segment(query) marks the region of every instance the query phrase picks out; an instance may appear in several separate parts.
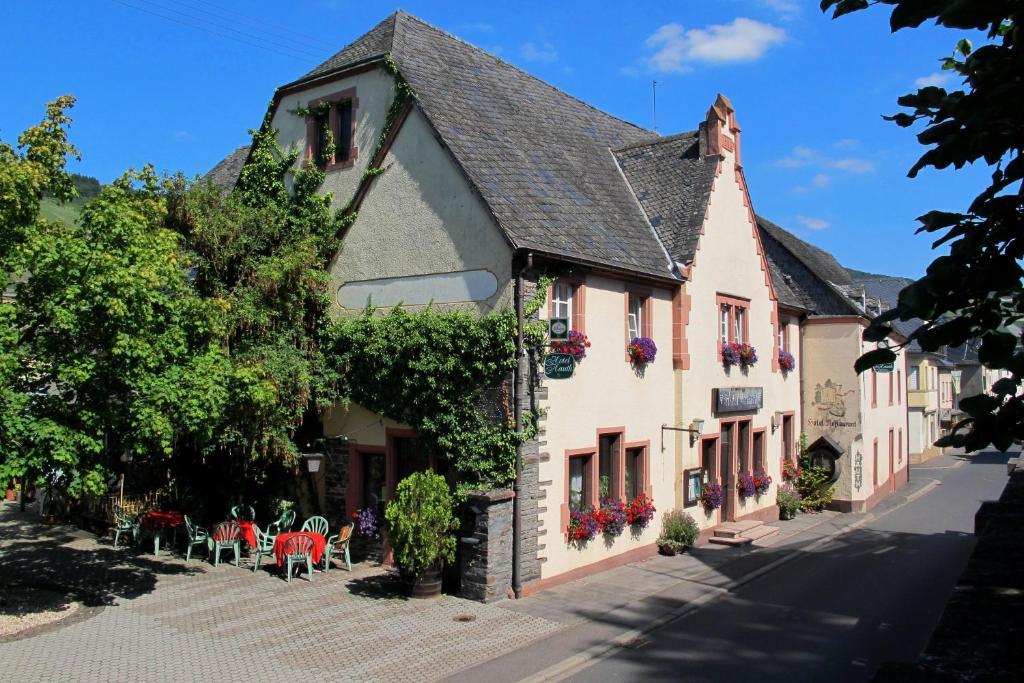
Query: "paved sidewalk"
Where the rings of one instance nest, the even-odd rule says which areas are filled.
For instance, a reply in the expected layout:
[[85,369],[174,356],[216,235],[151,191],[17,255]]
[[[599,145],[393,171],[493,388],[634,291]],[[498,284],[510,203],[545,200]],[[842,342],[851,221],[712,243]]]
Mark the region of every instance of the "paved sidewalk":
[[[159,559],[98,543],[92,535],[69,527],[46,527],[17,512],[14,505],[0,503],[0,581],[56,582],[90,596],[93,607],[84,610],[84,619],[71,620],[41,634],[0,644],[0,662],[12,681],[162,681],[179,680],[266,681],[297,677],[333,680],[350,679],[370,681],[435,680],[550,635],[563,626],[536,616],[446,596],[436,600],[412,601],[399,596],[379,567],[357,566],[352,574],[340,568],[314,575],[312,584],[303,575],[289,584],[269,572],[253,573],[247,561],[239,568],[222,562],[218,569],[194,558],[187,567],[182,559],[163,553]],[[455,622],[454,615],[471,614],[476,621]]]
[[[518,601],[499,603],[503,609],[565,624],[568,628],[549,635],[540,646],[510,653],[451,677],[450,681],[520,681],[540,672],[548,674],[562,664],[615,645],[629,647],[643,643],[645,630],[699,608],[764,573],[776,569],[784,570],[784,565],[851,527],[855,528],[923,494],[936,484],[934,478],[912,475],[912,482],[866,514],[842,514],[830,511],[798,515],[796,519],[771,523],[780,527],[779,533],[739,548],[706,544],[691,549],[684,555],[671,557],[657,556],[562,585]],[[960,459],[946,456],[941,465],[956,466]]]

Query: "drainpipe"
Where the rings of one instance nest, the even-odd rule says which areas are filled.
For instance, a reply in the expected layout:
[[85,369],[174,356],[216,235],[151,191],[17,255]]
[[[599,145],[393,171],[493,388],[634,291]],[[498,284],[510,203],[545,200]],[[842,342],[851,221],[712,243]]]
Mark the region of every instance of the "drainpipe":
[[[525,266],[521,264],[517,270],[514,296],[517,321],[516,355],[517,361],[514,373],[513,392],[513,410],[516,433],[522,433],[523,428],[522,403],[524,396],[522,384],[527,375],[526,360],[524,350],[524,314],[523,291],[524,286],[523,273],[525,269],[532,269],[533,256],[530,252],[526,257]],[[516,446],[515,456],[513,494],[512,590],[516,599],[520,599],[522,589],[520,568],[521,554],[521,537],[522,527],[520,499],[522,468],[522,443]]]

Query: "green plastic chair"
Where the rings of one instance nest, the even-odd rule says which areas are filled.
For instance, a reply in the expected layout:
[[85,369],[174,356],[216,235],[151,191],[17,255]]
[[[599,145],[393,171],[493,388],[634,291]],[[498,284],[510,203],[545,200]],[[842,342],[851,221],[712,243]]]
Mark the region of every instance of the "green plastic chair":
[[132,544],[136,544],[140,538],[141,530],[138,521],[123,512],[120,506],[115,506],[113,510],[114,520],[114,528],[115,535],[113,543],[115,549],[119,542],[120,535],[123,533],[130,533],[132,540]]
[[257,571],[260,565],[261,558],[266,555],[272,555],[277,535],[261,531],[258,526],[254,525],[254,531],[256,536],[255,557],[255,562],[253,570],[254,574]]
[[335,556],[344,558],[348,571],[352,572],[349,547],[355,524],[351,523],[341,529],[340,533],[329,538],[324,553],[324,572],[330,569],[331,558]]
[[286,576],[289,583],[293,574],[293,566],[297,571],[304,564],[307,570],[307,578],[311,583],[313,575],[313,553],[314,543],[312,538],[302,533],[289,538],[284,542],[283,553],[286,563]]
[[238,520],[255,521],[255,510],[251,505],[243,504],[233,506],[230,510],[230,518],[233,520]]
[[190,560],[192,550],[194,546],[199,545],[208,546],[209,533],[205,529],[194,524],[189,516],[185,515],[184,518],[187,536],[186,547],[187,545],[186,556],[186,563]]
[[240,527],[234,522],[222,522],[215,527],[208,538],[207,546],[210,553],[210,558],[216,568],[219,564],[219,557],[222,550],[229,548],[233,550],[235,567],[239,566],[239,562],[242,538]]
[[328,521],[324,517],[318,516],[314,516],[306,519],[301,528],[301,531],[307,531],[320,534],[326,537],[328,535],[329,527]]
[[276,521],[272,523],[271,527],[276,527],[277,533],[285,533],[290,531],[295,519],[296,515],[295,511],[291,509],[287,509],[282,512]]

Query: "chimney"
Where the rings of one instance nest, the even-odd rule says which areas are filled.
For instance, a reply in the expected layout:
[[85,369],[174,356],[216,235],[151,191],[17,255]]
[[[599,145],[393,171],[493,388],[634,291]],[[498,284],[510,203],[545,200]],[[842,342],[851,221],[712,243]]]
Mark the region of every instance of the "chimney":
[[733,152],[736,165],[741,164],[740,149],[740,127],[736,124],[734,110],[728,99],[723,94],[719,94],[709,110],[705,121],[700,126],[700,153],[702,157],[711,156],[724,156],[724,152]]

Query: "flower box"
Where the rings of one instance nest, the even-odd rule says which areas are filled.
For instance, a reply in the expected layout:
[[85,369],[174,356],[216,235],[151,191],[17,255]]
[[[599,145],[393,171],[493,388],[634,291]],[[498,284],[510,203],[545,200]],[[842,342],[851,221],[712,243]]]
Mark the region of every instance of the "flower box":
[[639,365],[646,365],[654,362],[657,352],[657,347],[651,338],[641,336],[632,339],[627,348],[627,353],[632,364]]
[[756,364],[758,360],[756,349],[751,345],[747,343],[723,342],[721,347],[722,361],[724,366],[728,368],[734,365],[738,365],[744,369],[748,368]]

